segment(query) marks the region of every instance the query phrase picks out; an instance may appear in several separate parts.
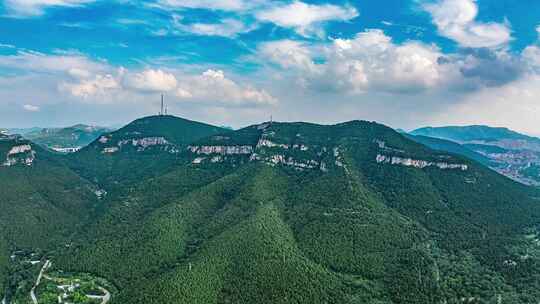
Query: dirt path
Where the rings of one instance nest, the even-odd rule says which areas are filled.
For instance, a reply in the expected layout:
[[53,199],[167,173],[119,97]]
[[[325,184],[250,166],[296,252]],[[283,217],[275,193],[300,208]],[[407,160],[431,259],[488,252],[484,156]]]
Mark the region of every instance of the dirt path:
[[50,260],[47,260],[43,266],[34,285],[31,290],[30,294],[32,301],[34,304],[38,304],[37,298],[36,298],[35,294],[35,290],[39,285],[43,276],[43,275],[47,268],[48,268],[52,265],[51,264]]

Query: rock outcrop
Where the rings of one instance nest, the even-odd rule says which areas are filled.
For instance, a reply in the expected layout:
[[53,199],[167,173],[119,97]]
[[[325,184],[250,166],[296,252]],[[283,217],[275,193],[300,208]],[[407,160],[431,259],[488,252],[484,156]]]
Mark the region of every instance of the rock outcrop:
[[188,146],[188,150],[195,154],[202,155],[220,154],[223,155],[251,155],[254,151],[254,147],[247,145],[227,145],[229,146],[223,145],[224,146],[218,145],[215,146],[211,145],[205,145],[201,146]]
[[436,167],[443,170],[450,169],[458,169],[464,171],[468,170],[468,166],[464,164],[455,164],[444,162],[434,162],[423,160],[419,160],[410,158],[406,158],[394,156],[390,156],[378,154],[376,158],[376,162],[380,164],[403,165],[401,166],[413,167],[422,169],[428,167]]
[[32,165],[35,159],[35,152],[32,148],[30,144],[24,144],[18,145],[12,147],[7,154],[6,160],[1,164],[4,166],[12,166],[17,164]]

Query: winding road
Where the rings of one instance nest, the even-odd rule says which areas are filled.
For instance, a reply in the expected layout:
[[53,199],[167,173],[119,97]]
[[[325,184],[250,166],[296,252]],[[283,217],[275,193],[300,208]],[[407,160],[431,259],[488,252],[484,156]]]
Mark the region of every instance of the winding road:
[[30,294],[32,301],[34,304],[38,304],[37,298],[36,298],[35,294],[35,290],[39,285],[43,276],[43,275],[46,270],[46,269],[50,267],[52,263],[51,264],[50,260],[47,260],[40,271],[40,272],[36,281],[30,292]]

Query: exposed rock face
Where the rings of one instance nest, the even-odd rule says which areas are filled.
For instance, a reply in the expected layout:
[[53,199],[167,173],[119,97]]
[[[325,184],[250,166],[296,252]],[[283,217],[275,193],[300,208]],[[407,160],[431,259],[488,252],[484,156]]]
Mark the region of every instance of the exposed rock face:
[[2,165],[5,166],[12,166],[18,164],[24,164],[29,166],[32,165],[35,158],[35,152],[29,144],[25,144],[21,145],[13,146],[8,153],[6,159]]
[[423,160],[418,160],[410,158],[405,158],[394,156],[390,156],[378,154],[376,158],[376,162],[379,163],[395,165],[399,165],[418,168],[424,169],[423,168],[434,166],[444,170],[447,169],[459,169],[463,171],[468,170],[468,166],[464,164],[452,164],[444,162],[434,162]]
[[262,138],[263,139],[260,139],[256,146],[257,148],[268,147],[270,148],[275,147],[279,147],[285,149],[289,149],[289,145],[275,143],[270,140]]
[[102,150],[102,153],[107,154],[111,154],[116,152],[120,150],[119,149],[118,147],[107,147]]
[[118,142],[118,146],[120,147],[127,144],[130,144],[135,147],[140,147],[144,149],[151,146],[162,145],[167,145],[170,143],[163,137],[145,137],[147,138],[133,139],[123,140]]
[[272,165],[276,165],[280,164],[293,167],[299,169],[314,169],[320,166],[319,162],[315,160],[307,160],[303,161],[297,160],[291,157],[287,157],[281,154],[277,154],[266,156],[262,156],[254,153],[250,158],[250,161],[261,161],[268,164]]
[[[124,146],[132,146],[137,148],[137,151],[144,151],[148,148],[154,146],[164,146],[166,150],[172,153],[178,153],[179,151],[173,146],[163,137],[147,137],[143,138],[126,139],[118,141],[117,146],[107,147],[103,148],[102,153],[109,154],[117,152]],[[103,136],[99,140],[100,143],[106,143],[110,141],[110,138]]]
[[213,154],[230,155],[249,155],[253,153],[254,149],[252,146],[246,145],[236,145],[232,146],[189,146],[188,149],[193,153],[200,155],[202,154],[207,155]]
[[9,156],[33,150],[32,149],[32,147],[28,144],[24,144],[26,145],[20,145],[12,147],[8,153],[8,157]]

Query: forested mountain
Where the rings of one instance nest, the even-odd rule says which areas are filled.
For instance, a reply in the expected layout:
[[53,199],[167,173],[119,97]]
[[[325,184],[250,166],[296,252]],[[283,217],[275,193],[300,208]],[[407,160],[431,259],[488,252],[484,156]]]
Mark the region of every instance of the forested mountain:
[[92,142],[103,133],[111,132],[108,128],[78,124],[70,127],[62,128],[45,128],[32,131],[25,133],[23,136],[33,142],[52,149],[73,148],[79,148],[87,145]]
[[181,163],[183,155],[179,152],[184,149],[187,144],[200,138],[227,131],[226,129],[184,119],[172,116],[149,116],[135,121],[116,131],[104,134],[77,153],[68,156],[68,165],[83,176],[105,188],[109,188],[120,183],[139,181],[141,177],[155,176],[168,170],[177,163]]
[[[109,192],[99,200],[73,199],[70,206],[96,206],[89,211],[78,211],[91,217],[82,227],[73,227],[70,246],[56,246],[53,269],[71,273],[89,273],[110,280],[117,290],[110,303],[307,303],[536,303],[540,298],[540,194],[536,189],[519,184],[465,157],[430,149],[378,123],[355,121],[334,125],[268,122],[233,131],[168,116],[155,116],[138,120],[118,131],[102,136],[83,150],[68,156],[55,156],[50,160],[68,173],[65,163],[94,183]],[[38,150],[31,166],[21,163],[0,169],[0,174],[9,170],[36,170],[40,162]],[[86,182],[73,176],[82,190]],[[0,255],[0,265],[8,259]],[[32,247],[45,245],[28,243]]]

